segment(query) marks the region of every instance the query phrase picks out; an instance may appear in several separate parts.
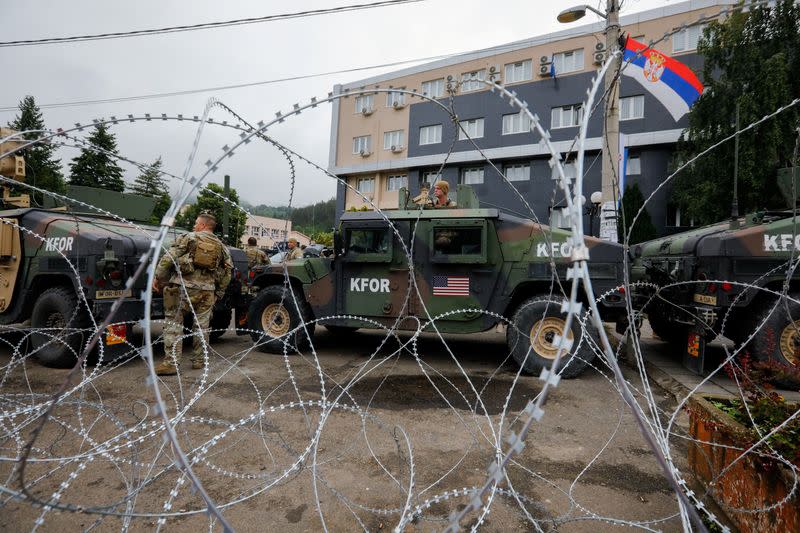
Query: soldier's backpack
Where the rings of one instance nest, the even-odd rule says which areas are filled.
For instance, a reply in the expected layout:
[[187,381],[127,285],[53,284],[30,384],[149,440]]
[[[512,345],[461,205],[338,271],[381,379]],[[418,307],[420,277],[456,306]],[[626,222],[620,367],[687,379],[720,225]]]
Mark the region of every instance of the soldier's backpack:
[[220,254],[219,244],[213,239],[205,239],[201,238],[197,240],[193,258],[194,267],[210,270],[215,269],[218,265]]

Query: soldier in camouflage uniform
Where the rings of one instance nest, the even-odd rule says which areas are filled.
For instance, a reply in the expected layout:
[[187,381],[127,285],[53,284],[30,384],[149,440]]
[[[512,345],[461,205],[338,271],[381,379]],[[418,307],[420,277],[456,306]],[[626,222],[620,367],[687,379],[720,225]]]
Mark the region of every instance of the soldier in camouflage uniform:
[[248,268],[251,269],[256,265],[269,264],[270,261],[265,252],[258,248],[256,237],[250,237],[248,240],[248,244],[245,248],[245,252],[248,260]]
[[157,292],[163,289],[165,320],[163,332],[165,354],[163,362],[155,369],[157,375],[175,375],[181,357],[184,316],[194,311],[196,326],[202,336],[196,333],[193,338],[192,368],[198,369],[204,366],[203,342],[208,343],[208,333],[209,323],[215,301],[223,296],[230,281],[233,264],[228,248],[212,233],[217,221],[210,213],[201,213],[197,218],[192,232],[179,237],[160,261],[155,274],[154,288]]
[[289,238],[287,242],[288,251],[286,252],[284,260],[288,261],[302,258],[303,254],[301,249],[298,244],[298,240],[295,238]]

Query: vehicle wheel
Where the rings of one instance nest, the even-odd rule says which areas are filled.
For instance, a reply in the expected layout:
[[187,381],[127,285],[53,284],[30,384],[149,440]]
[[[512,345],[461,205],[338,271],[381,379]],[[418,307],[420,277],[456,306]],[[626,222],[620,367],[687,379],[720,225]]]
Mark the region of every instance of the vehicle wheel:
[[[259,292],[250,305],[248,312],[249,327],[252,339],[258,343],[258,349],[263,352],[270,353],[284,353],[284,341],[288,342],[290,353],[294,350],[305,350],[309,345],[309,336],[313,336],[314,324],[307,324],[308,336],[303,329],[290,333],[301,324],[303,318],[307,319],[311,316],[307,306],[301,295],[292,289],[274,285],[266,288]],[[294,302],[295,297],[304,311],[305,317],[301,317]]]
[[[565,316],[560,313],[561,303],[545,297],[535,297],[527,300],[517,309],[507,330],[507,344],[513,358],[526,374],[539,374],[542,368],[550,368],[556,357],[558,346],[552,342],[555,336],[562,334],[565,323]],[[584,336],[585,332],[579,320],[573,320],[568,336],[573,342],[571,351],[562,355],[558,370],[563,378],[574,378],[581,374],[595,356]]]
[[360,329],[359,327],[342,326],[330,325],[323,326],[333,335],[339,337],[344,337],[350,334],[354,333]]
[[60,368],[67,368],[74,365],[84,346],[85,339],[89,338],[86,331],[61,332],[62,329],[79,330],[86,328],[89,322],[84,309],[79,309],[76,295],[71,288],[63,287],[54,287],[45,290],[38,297],[34,305],[31,316],[31,327],[35,329],[44,329],[41,333],[34,332],[31,336],[31,342],[37,358],[45,366]]
[[213,312],[209,323],[210,331],[209,337],[211,341],[215,341],[222,337],[227,332],[231,322],[231,308],[217,310]]
[[687,343],[689,330],[687,326],[683,324],[668,321],[664,316],[658,313],[648,312],[648,318],[652,331],[662,340],[675,347],[679,346],[684,347]]
[[[800,369],[800,305],[790,301],[788,303],[788,314],[786,304],[782,301],[767,319],[767,313],[774,307],[774,300],[770,299],[770,301],[760,306],[759,320],[755,324],[759,324],[766,318],[764,325],[761,330],[754,338],[750,344],[751,352],[754,358],[759,361],[770,361]],[[780,381],[776,384],[797,387],[797,383],[790,381]],[[790,295],[796,299],[800,299],[800,294],[796,293]]]

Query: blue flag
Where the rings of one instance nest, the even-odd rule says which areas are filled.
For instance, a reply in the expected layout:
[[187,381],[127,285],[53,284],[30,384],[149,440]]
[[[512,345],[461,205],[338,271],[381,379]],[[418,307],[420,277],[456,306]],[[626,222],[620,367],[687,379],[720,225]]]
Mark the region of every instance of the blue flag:
[[551,56],[550,69],[550,77],[554,79],[556,78],[556,70],[554,62],[554,58],[555,57]]

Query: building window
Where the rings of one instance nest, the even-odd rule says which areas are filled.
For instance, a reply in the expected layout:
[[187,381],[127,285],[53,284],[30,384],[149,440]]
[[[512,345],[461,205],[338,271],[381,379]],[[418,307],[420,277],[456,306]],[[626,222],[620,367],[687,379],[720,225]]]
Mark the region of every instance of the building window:
[[356,188],[359,193],[366,194],[374,192],[374,185],[375,181],[374,176],[370,178],[360,178],[357,180],[357,184]]
[[439,79],[423,82],[421,87],[422,93],[432,98],[436,98],[440,97],[444,95],[445,81],[443,77]]
[[520,62],[510,63],[505,65],[505,83],[511,83],[532,80],[532,60],[525,60]]
[[362,95],[355,98],[355,113],[362,113],[366,112],[368,113],[374,111],[373,99],[373,95]]
[[687,27],[683,29],[672,36],[673,53],[687,51],[696,49],[705,25],[701,24]]
[[394,131],[389,131],[384,133],[384,150],[399,149],[403,147],[404,139],[404,134],[403,130],[396,130]]
[[530,179],[530,164],[510,164],[504,166],[504,175],[508,181],[526,181]]
[[371,142],[371,136],[368,135],[366,136],[353,137],[353,154],[360,154],[362,153],[366,154],[370,152]]
[[387,191],[397,191],[403,187],[408,188],[408,179],[407,175],[389,175],[387,178]]
[[420,184],[428,184],[431,188],[438,181],[443,179],[441,173],[434,171],[427,171],[420,174]]
[[641,175],[641,163],[639,155],[629,155],[627,159],[625,170],[625,175]]
[[644,96],[642,95],[620,98],[620,120],[627,120],[643,118],[644,116]]
[[395,107],[395,105],[401,107],[405,105],[405,93],[392,91],[387,93],[387,98],[386,107]]
[[554,54],[552,59],[556,74],[560,74],[584,70],[584,61],[583,48],[570,51],[564,52]]
[[420,137],[419,144],[423,145],[440,143],[442,139],[442,127],[441,123],[436,125],[425,126],[420,128]]
[[469,72],[462,74],[462,81],[461,92],[469,92],[479,90],[485,87],[485,85],[481,80],[485,80],[485,69]]
[[503,115],[502,135],[507,135],[528,132],[531,128],[531,121],[527,114],[523,112],[518,113]]
[[464,120],[459,122],[459,129],[458,140],[465,140],[478,138],[482,138],[484,134],[484,120],[482,117],[477,119]]
[[474,168],[466,168],[462,170],[462,184],[482,184],[484,181],[484,169],[481,167],[476,167]]
[[551,114],[551,129],[571,127],[578,126],[582,118],[582,104],[575,104],[573,105],[553,108]]

